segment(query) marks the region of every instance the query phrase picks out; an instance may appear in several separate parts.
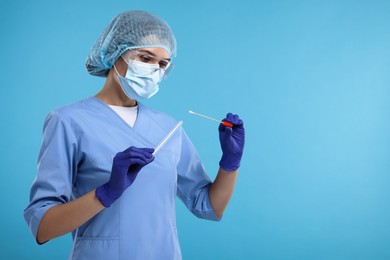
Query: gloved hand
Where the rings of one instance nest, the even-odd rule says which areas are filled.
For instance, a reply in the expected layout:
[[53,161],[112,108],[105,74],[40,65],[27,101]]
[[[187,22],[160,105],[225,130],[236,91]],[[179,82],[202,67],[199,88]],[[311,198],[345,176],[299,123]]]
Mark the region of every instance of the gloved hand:
[[133,146],[121,152],[117,153],[113,160],[113,163],[111,172],[111,176],[108,182],[96,188],[96,196],[101,203],[106,207],[110,207],[113,202],[118,199],[127,188],[133,183],[136,178],[138,173],[144,166],[148,164],[154,160],[153,153],[154,149],[148,148],[137,148]]
[[219,137],[222,150],[223,154],[219,164],[221,168],[227,171],[233,171],[239,168],[243,152],[245,139],[245,132],[243,122],[238,115],[233,115],[232,113],[228,113],[225,119],[222,120],[233,124],[233,127],[227,127],[222,124],[219,125]]

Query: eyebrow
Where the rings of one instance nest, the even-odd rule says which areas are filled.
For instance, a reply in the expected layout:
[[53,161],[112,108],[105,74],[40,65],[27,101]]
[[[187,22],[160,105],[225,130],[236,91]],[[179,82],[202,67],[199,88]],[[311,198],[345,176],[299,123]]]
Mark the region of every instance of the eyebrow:
[[[154,57],[155,58],[156,58],[161,59],[158,57],[152,52],[148,50],[140,49],[139,48],[139,52],[144,52]],[[161,58],[162,59],[160,60],[171,61],[171,59],[169,58]]]

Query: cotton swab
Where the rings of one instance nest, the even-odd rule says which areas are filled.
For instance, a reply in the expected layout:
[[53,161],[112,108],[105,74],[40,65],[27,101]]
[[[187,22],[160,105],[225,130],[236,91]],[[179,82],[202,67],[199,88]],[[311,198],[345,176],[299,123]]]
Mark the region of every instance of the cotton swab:
[[222,124],[227,127],[233,127],[233,124],[229,122],[218,120],[214,118],[209,117],[202,114],[197,113],[190,110],[189,113],[192,114],[208,119],[214,121],[218,122]]

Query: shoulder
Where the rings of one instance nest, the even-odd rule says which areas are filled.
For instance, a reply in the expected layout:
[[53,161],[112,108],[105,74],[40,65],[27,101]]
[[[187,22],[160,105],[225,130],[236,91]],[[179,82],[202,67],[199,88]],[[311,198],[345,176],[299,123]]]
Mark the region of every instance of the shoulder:
[[59,120],[67,122],[72,121],[76,118],[81,119],[79,118],[84,116],[82,115],[89,114],[94,110],[92,105],[93,103],[93,99],[91,98],[85,98],[87,99],[80,100],[76,102],[65,105],[64,105],[53,110],[48,113],[47,118],[55,118]]
[[59,107],[49,112],[46,116],[44,123],[44,129],[48,127],[49,128],[56,128],[60,126],[67,128],[72,128],[77,127],[81,124],[86,121],[88,117],[90,117],[93,112],[93,107],[90,106],[91,98],[87,98],[82,100],[69,104]]

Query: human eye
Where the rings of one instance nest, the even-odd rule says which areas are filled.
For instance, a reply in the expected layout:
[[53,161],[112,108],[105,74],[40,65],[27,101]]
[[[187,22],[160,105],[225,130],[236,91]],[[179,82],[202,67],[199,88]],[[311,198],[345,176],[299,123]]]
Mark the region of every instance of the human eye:
[[138,56],[139,60],[140,61],[144,63],[152,63],[154,62],[154,58],[146,54],[141,54]]
[[167,61],[161,60],[159,63],[159,65],[161,69],[167,69],[168,65],[169,67],[169,62]]

